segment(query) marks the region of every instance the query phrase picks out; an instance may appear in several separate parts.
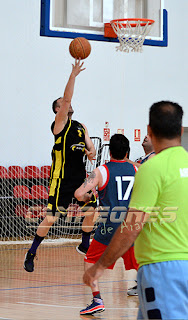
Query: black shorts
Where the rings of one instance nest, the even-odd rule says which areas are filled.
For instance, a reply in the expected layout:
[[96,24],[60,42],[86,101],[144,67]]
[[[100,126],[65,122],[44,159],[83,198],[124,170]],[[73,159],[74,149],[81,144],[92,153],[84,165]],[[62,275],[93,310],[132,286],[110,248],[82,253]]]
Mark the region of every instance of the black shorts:
[[92,195],[91,201],[88,203],[84,203],[86,202],[79,201],[75,198],[74,197],[74,193],[77,188],[83,183],[83,181],[78,183],[75,185],[66,185],[63,179],[52,179],[51,181],[49,194],[48,203],[48,211],[51,211],[53,216],[60,213],[61,214],[67,214],[67,208],[68,208],[70,204],[74,204],[79,205],[82,210],[82,211],[86,211],[86,208],[91,207],[96,208],[97,204],[97,201],[95,195]]

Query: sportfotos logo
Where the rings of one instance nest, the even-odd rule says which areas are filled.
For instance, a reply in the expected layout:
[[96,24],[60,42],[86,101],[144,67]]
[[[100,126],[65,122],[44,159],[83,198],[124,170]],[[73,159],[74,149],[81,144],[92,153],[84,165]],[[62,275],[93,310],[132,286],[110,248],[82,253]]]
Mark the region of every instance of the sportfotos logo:
[[98,221],[100,223],[106,225],[107,220],[108,216],[111,223],[121,223],[121,231],[122,233],[124,228],[131,230],[138,230],[143,228],[144,224],[148,223],[151,228],[151,225],[155,225],[157,223],[163,224],[164,223],[171,223],[176,220],[177,216],[178,207],[165,207],[161,212],[160,207],[141,207],[136,211],[131,210],[127,212],[127,207],[115,207],[110,211],[110,207],[102,207],[102,210],[100,210],[100,215]]
[[[86,206],[81,208],[77,205],[72,205],[66,210],[62,207],[58,207],[54,215],[51,210],[46,208],[45,215],[50,222],[54,217],[59,218],[63,215],[66,223],[70,223],[69,228],[74,228],[76,224],[80,224],[83,217],[93,215],[93,222],[102,224],[106,225],[108,219],[113,225],[113,223],[118,224],[116,223],[122,224],[122,231],[124,228],[133,229],[138,229],[146,223],[152,224],[159,223],[161,224],[166,223],[171,223],[176,220],[177,216],[178,207],[165,207],[161,212],[160,207],[141,207],[136,211],[131,210],[127,212],[127,208],[123,206],[116,206],[111,211],[109,206],[101,206],[96,208],[95,211],[90,211],[92,207]],[[31,217],[31,220],[35,220],[40,217],[34,216],[36,217]],[[132,220],[134,222],[132,225]]]

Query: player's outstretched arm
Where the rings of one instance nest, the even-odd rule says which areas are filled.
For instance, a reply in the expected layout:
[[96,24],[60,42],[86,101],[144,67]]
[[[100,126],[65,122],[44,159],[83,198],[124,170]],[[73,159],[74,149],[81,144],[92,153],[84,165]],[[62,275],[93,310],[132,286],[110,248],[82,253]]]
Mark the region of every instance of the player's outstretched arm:
[[85,152],[90,162],[92,163],[93,158],[96,156],[96,151],[93,143],[89,136],[87,128],[84,124],[82,124],[85,130],[85,141],[86,145]]
[[64,94],[64,98],[67,102],[71,103],[71,101],[73,94],[75,82],[75,78],[79,75],[79,73],[86,69],[83,67],[84,62],[82,62],[79,60],[75,60],[75,62],[76,63],[72,64],[72,71],[70,75],[69,79],[65,88]]
[[72,98],[74,92],[75,80],[77,76],[81,71],[85,70],[85,68],[83,68],[83,61],[81,64],[80,60],[75,60],[75,64],[72,64],[72,70],[66,86],[64,91],[64,95],[63,98],[59,99],[61,100],[59,103],[60,107],[56,115],[55,119],[55,123],[54,130],[53,129],[54,134],[57,134],[62,130],[68,119],[68,113]]

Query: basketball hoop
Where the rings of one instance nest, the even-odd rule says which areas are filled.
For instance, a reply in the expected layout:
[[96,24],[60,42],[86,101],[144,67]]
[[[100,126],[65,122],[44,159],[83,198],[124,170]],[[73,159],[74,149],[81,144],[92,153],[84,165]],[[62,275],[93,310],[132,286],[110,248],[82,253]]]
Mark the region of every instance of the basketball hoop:
[[150,30],[152,25],[155,21],[150,19],[133,19],[127,18],[129,19],[117,19],[110,21],[110,24],[118,38],[120,45],[115,49],[128,53],[129,51],[134,52],[142,52],[142,48],[145,38],[148,34]]

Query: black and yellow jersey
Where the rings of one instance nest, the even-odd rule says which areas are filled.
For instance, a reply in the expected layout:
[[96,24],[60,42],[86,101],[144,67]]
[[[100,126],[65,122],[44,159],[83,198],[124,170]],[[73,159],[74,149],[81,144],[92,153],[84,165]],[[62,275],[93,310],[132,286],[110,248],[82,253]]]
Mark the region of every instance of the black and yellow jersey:
[[[66,183],[66,190],[72,189],[82,184],[86,176],[85,167],[83,161],[83,157],[85,153],[85,130],[82,124],[74,120],[68,120],[63,130],[58,134],[54,135],[55,141],[52,151],[52,160],[51,173],[50,180],[55,179],[60,179]],[[53,121],[51,128],[52,132],[55,124]]]

